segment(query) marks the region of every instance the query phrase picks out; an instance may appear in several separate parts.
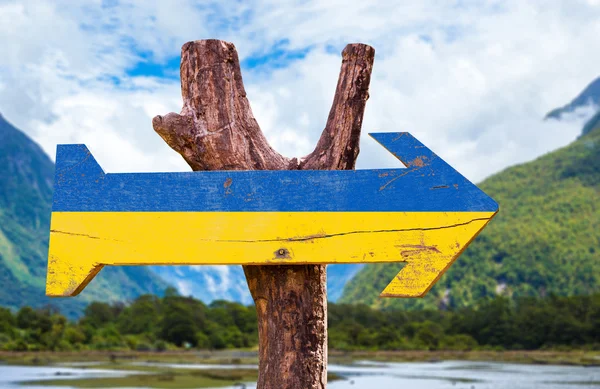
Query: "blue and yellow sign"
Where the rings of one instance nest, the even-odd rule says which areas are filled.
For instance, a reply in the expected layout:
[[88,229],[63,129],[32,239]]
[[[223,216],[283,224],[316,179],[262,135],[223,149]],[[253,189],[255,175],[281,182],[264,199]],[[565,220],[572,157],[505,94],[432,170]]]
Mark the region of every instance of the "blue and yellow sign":
[[73,296],[78,294],[105,265],[267,265],[298,264],[401,262],[408,263],[380,295],[388,297],[421,297],[426,293],[498,211],[498,204],[408,133],[377,133],[369,135],[402,161],[406,168],[369,170],[332,171],[214,171],[166,173],[105,174],[85,145],[59,145],[57,150],[55,186],[51,225],[47,285],[47,296]]

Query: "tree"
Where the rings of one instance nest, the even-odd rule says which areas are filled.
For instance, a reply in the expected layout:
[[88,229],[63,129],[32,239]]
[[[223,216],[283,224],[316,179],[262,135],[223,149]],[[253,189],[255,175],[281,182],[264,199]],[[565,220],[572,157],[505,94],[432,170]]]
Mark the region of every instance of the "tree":
[[159,316],[160,302],[156,296],[148,295],[144,295],[137,298],[130,306],[125,308],[117,320],[120,332],[124,334],[133,334],[152,333],[156,331],[158,325],[157,320]]
[[86,307],[84,311],[84,315],[81,321],[83,324],[87,324],[95,328],[99,328],[108,323],[113,322],[116,317],[115,312],[109,304],[101,302],[92,302]]
[[166,305],[160,325],[160,338],[164,340],[172,343],[180,347],[185,343],[188,343],[195,347],[197,343],[196,333],[198,332],[198,327],[188,306],[179,301],[173,301]]
[[[270,147],[251,111],[242,80],[238,55],[233,44],[216,40],[187,42],[182,48],[181,63],[181,82],[184,105],[180,114],[171,113],[153,118],[152,124],[156,132],[196,170],[306,170],[325,169],[338,170],[353,169],[358,155],[358,146],[374,56],[374,48],[360,44],[348,45],[342,53],[343,60],[333,104],[324,130],[314,151],[303,158],[286,158]],[[257,309],[259,340],[259,369],[258,388],[324,387],[327,379],[326,265],[286,265],[277,266],[244,266],[244,272]],[[297,342],[304,346],[298,350]]]
[[0,307],[0,333],[8,334],[12,334],[13,329],[16,325],[16,320],[14,316],[10,310],[5,308]]

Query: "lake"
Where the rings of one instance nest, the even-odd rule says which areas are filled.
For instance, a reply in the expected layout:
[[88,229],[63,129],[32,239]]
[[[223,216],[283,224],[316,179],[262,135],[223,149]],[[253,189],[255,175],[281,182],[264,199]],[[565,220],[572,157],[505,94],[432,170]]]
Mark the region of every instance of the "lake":
[[[386,363],[364,362],[346,366],[336,365],[329,365],[329,370],[343,376],[345,380],[332,382],[328,385],[328,389],[399,389],[534,389],[538,388],[551,389],[571,389],[600,388],[600,367],[561,366],[547,365],[523,365],[502,363],[459,361],[447,361],[434,363]],[[0,388],[40,389],[44,387],[20,384],[18,382],[47,379],[61,379],[105,377],[121,376],[128,373],[96,369],[89,366],[84,369],[73,367],[40,367],[8,366],[0,366]],[[183,365],[159,364],[163,366],[198,369],[205,368],[235,368],[238,366],[218,365]],[[255,389],[255,384],[248,384],[246,389]]]

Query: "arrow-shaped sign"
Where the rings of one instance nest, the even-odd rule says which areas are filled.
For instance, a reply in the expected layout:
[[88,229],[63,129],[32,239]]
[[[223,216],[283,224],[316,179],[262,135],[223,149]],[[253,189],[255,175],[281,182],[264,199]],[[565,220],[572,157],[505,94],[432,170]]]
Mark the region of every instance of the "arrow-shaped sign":
[[403,262],[408,263],[380,295],[390,297],[422,297],[498,211],[498,204],[408,133],[376,133],[370,135],[405,164],[405,169],[329,171],[320,170],[264,171],[214,171],[166,173],[105,174],[85,145],[59,145],[57,149],[55,186],[51,226],[47,286],[48,296],[73,296],[78,294],[105,265],[157,265],[240,264],[244,265]]

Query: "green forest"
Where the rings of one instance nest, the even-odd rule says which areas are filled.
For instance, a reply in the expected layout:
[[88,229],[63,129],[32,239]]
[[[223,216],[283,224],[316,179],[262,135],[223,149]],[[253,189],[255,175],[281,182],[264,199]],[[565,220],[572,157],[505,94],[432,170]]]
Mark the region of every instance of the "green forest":
[[600,193],[600,127],[595,127],[567,146],[527,163],[511,167],[490,177],[478,185],[500,205],[499,213],[464,252],[423,299],[379,299],[378,294],[402,268],[400,264],[375,264],[366,266],[346,285],[341,301],[351,303],[361,302],[380,308],[412,309],[435,308],[456,308],[477,304],[479,300],[500,294],[510,298],[530,296],[537,297],[553,294],[565,296],[598,293],[600,284]]
[[[377,310],[365,305],[329,304],[329,347],[334,350],[481,350],[600,349],[600,294],[586,296],[506,299],[502,297],[484,300],[476,306],[447,311],[435,310]],[[141,351],[160,351],[185,348],[208,349],[244,348],[248,349],[257,348],[257,321],[254,307],[226,301],[215,301],[208,305],[194,298],[179,296],[174,289],[169,289],[163,298],[144,294],[128,305],[93,302],[87,306],[83,316],[76,321],[70,321],[53,307],[35,309],[24,307],[15,312],[0,307],[0,350],[15,351],[132,350]]]

